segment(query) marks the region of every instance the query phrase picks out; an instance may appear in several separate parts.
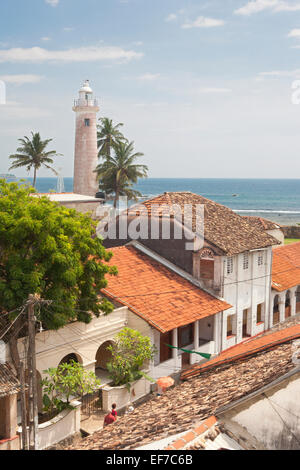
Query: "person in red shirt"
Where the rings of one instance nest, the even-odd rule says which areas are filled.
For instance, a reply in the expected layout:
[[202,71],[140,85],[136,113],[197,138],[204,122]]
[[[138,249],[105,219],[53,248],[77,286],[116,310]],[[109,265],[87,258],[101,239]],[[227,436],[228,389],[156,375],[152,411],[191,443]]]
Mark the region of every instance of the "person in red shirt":
[[116,418],[117,418],[117,414],[116,407],[117,406],[114,402],[114,404],[112,404],[112,410],[111,414]]
[[112,415],[112,412],[111,412],[105,416],[104,421],[104,425],[103,425],[104,427],[110,424],[111,424],[116,421],[116,417]]

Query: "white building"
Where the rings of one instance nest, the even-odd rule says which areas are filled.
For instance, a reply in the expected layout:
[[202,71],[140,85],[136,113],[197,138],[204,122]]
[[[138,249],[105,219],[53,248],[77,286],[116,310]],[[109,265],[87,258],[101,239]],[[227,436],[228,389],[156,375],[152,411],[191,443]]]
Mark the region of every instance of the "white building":
[[[270,328],[272,323],[269,317],[271,289],[272,259],[272,248],[282,243],[270,234],[267,229],[272,229],[270,225],[250,221],[245,217],[240,216],[227,207],[190,192],[178,192],[176,193],[166,193],[142,203],[148,218],[156,216],[161,226],[166,216],[158,207],[170,207],[170,239],[163,239],[161,229],[159,237],[154,240],[148,232],[148,237],[140,238],[139,243],[153,253],[160,256],[160,262],[166,261],[171,263],[191,278],[198,282],[199,287],[216,298],[220,298],[232,306],[219,316],[216,325],[219,341],[216,353],[235,345]],[[186,249],[186,238],[178,239],[174,235],[178,225],[182,228],[186,228],[184,219],[179,220],[174,210],[175,205],[182,209],[182,215],[186,204],[193,206],[193,215],[188,224],[196,225],[195,217],[197,206],[202,206],[204,215],[203,246],[192,251]],[[136,209],[131,207],[128,213],[128,226],[141,212],[141,204]],[[105,240],[107,248],[123,242],[120,240]]]

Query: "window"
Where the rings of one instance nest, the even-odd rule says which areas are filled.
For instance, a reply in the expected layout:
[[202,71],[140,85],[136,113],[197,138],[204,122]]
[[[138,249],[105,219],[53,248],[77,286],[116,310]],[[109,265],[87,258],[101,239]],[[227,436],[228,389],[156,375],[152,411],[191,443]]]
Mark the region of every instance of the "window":
[[257,318],[256,322],[259,323],[263,322],[263,314],[262,316],[263,308],[263,304],[259,304],[258,306],[257,304]]
[[248,253],[244,253],[243,256],[243,269],[246,270],[248,269],[249,265],[249,257]]
[[85,127],[89,127],[90,125],[90,119],[86,119],[84,120],[85,126]]
[[233,322],[235,315],[229,315],[227,318],[227,337],[233,336]]
[[227,260],[227,274],[229,274],[233,273],[233,257],[228,257]]
[[263,253],[259,253],[258,256],[258,266],[262,266],[264,262],[264,257]]
[[194,325],[192,324],[185,327],[179,328],[178,332],[179,336],[179,347],[184,347],[189,345],[193,343],[194,339],[193,335],[194,329]]
[[212,280],[214,279],[214,260],[202,259],[200,261],[200,275],[201,279],[205,279]]
[[200,253],[200,277],[201,279],[214,280],[214,254],[210,249],[206,248],[204,248]]

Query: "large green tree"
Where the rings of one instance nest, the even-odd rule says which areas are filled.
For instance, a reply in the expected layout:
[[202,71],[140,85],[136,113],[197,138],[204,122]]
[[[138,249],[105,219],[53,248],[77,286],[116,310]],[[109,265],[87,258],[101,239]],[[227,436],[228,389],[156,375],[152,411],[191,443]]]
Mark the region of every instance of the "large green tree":
[[32,168],[34,172],[33,183],[33,187],[37,186],[36,185],[36,181],[37,171],[43,166],[57,174],[56,170],[51,166],[53,163],[53,158],[57,156],[62,156],[54,150],[46,151],[46,148],[53,139],[42,140],[40,134],[31,132],[32,138],[26,136],[18,141],[22,144],[17,149],[16,153],[9,156],[10,159],[14,160],[14,162],[9,169],[15,169],[25,167],[28,173]]
[[[113,305],[100,295],[100,290],[107,285],[105,274],[116,274],[116,268],[107,266],[112,254],[105,250],[100,239],[96,235],[96,224],[89,216],[51,202],[47,197],[32,196],[33,188],[15,183],[8,183],[0,179],[0,313],[11,312],[22,306],[30,294],[38,294],[44,299],[52,301],[50,305],[41,306],[37,317],[47,329],[59,329],[69,322],[76,320],[88,323],[92,317],[91,311],[96,315],[111,313]],[[11,314],[10,320],[14,320],[20,309]],[[22,323],[27,317],[21,315],[18,321]]]
[[137,183],[138,179],[147,177],[148,169],[147,165],[137,164],[136,160],[145,154],[138,152],[134,153],[134,143],[124,142],[119,142],[113,146],[114,155],[107,158],[97,166],[96,170],[99,178],[99,188],[104,191],[107,195],[114,195],[114,207],[117,207],[117,203],[120,196],[126,196],[131,200],[136,200],[142,194],[133,188],[133,184]]
[[109,158],[111,155],[112,148],[121,141],[126,141],[126,139],[120,131],[120,127],[124,125],[123,123],[114,124],[112,120],[106,117],[98,119],[102,123],[97,126],[98,130],[97,135],[98,151],[99,149],[98,155],[100,159],[100,157]]

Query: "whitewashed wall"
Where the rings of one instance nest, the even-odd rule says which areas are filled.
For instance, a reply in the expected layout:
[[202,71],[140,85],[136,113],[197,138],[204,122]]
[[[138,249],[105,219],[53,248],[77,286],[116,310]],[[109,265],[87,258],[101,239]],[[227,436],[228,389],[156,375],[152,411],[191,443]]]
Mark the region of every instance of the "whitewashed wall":
[[267,449],[272,450],[299,450],[300,434],[300,372],[271,389],[265,391],[266,396],[261,394],[236,406],[235,408],[220,415],[235,422],[244,427]]
[[[223,277],[224,281],[222,297],[234,307],[224,312],[222,326],[222,350],[226,349],[242,341],[243,339],[242,331],[243,325],[243,311],[248,309],[248,323],[247,334],[254,336],[269,328],[269,316],[270,294],[271,279],[272,257],[272,247],[260,251],[249,252],[249,267],[245,271],[243,268],[243,254],[237,255],[233,257],[233,272],[227,275],[227,258],[223,256]],[[233,327],[234,336],[227,340],[227,316],[236,314],[236,318]],[[257,305],[264,304],[263,313],[263,323],[257,325],[256,320]],[[263,263],[260,267],[257,260],[260,253],[263,253],[264,259]]]
[[[113,341],[115,336],[123,327],[127,325],[128,311],[127,307],[122,307],[114,310],[111,314],[97,318],[96,317],[88,324],[78,322],[70,323],[63,328],[57,331],[44,331],[36,334],[36,351],[37,369],[43,378],[43,371],[51,367],[57,367],[60,362],[66,355],[75,353],[85,369],[95,371],[96,357],[97,352],[100,346],[107,341]],[[18,346],[21,358],[24,356],[24,345],[22,339],[18,341]]]

